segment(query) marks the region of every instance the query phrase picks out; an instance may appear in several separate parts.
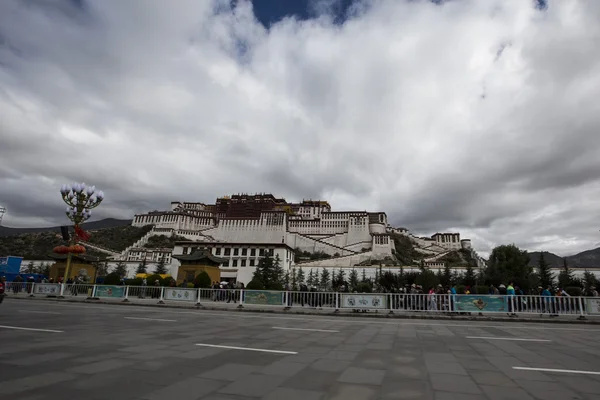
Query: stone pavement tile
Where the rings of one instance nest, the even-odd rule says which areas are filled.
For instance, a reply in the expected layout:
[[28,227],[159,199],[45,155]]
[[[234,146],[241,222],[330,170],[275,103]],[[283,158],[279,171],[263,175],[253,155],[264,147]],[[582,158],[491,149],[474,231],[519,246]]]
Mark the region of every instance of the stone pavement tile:
[[71,368],[70,368],[65,371],[70,372],[84,374],[95,374],[116,369],[123,368],[134,364],[134,361],[130,361],[121,359],[110,359],[106,360],[88,364],[86,364]]
[[163,349],[167,348],[171,348],[169,344],[162,344],[158,343],[160,344],[141,344],[133,346],[130,346],[118,349],[118,351],[122,352],[126,352],[141,353],[150,351]]
[[[533,400],[535,399],[524,390],[520,388],[516,387],[511,387],[491,386],[481,385],[480,387],[490,400]],[[551,399],[554,397],[550,397],[545,400]]]
[[454,363],[458,362],[457,358],[452,353],[446,352],[431,352],[429,351],[422,354],[426,362],[429,361],[441,363],[444,362],[454,362]]
[[255,399],[257,398],[244,397],[232,395],[228,395],[216,393],[212,393],[214,394],[209,394],[203,397],[201,397],[201,400],[244,400]]
[[168,363],[164,361],[145,361],[137,363],[136,363],[129,368],[134,369],[146,371],[157,371],[164,368],[168,365]]
[[309,366],[309,367],[318,371],[337,372],[341,372],[350,366],[350,361],[342,361],[326,359],[319,359]]
[[331,372],[317,371],[310,368],[306,368],[296,374],[293,378],[289,379],[283,384],[280,386],[299,389],[308,390],[321,391],[328,390],[336,381],[340,374],[337,372]]
[[261,399],[265,400],[320,400],[324,398],[325,392],[313,391],[296,389],[288,388],[277,388]]
[[283,358],[281,360],[285,362],[289,362],[302,363],[310,364],[319,359],[321,359],[321,356],[316,354],[299,354],[295,355],[291,355]]
[[200,375],[200,377],[208,379],[212,379],[228,381],[235,381],[257,370],[259,367],[253,365],[237,364],[225,364],[220,366],[206,372]]
[[110,353],[99,354],[92,356],[79,357],[72,359],[74,360],[70,360],[75,363],[86,364],[105,360],[113,358],[117,358],[123,355],[115,352]]
[[2,382],[0,394],[4,395],[8,395],[53,385],[57,383],[66,382],[77,378],[78,375],[64,372],[47,372],[39,375],[31,375],[21,378]]
[[57,352],[48,352],[46,353],[40,353],[32,355],[26,356],[14,357],[10,357],[4,360],[3,359],[3,363],[11,365],[20,366],[27,366],[36,365],[53,361],[61,360],[75,356],[71,353]]
[[383,381],[386,372],[385,370],[369,369],[352,367],[348,367],[338,378],[338,382],[358,384],[375,385],[381,385]]
[[195,378],[188,378],[144,395],[140,396],[140,399],[151,400],[162,400],[172,398],[179,400],[194,400],[199,399],[206,395],[215,391],[227,384],[225,381],[212,380],[194,377]]
[[195,346],[190,346],[190,350],[186,352],[176,353],[172,357],[182,358],[197,359],[202,359],[216,355],[224,352],[224,349],[214,348],[203,348]]
[[439,391],[443,391],[456,393],[477,394],[481,394],[481,391],[475,382],[470,377],[450,374],[430,374],[430,381],[434,390]]
[[503,366],[499,367],[499,371],[503,373],[511,379],[516,380],[516,379],[534,381],[549,382],[553,382],[555,381],[553,377],[549,375],[543,373],[539,371],[528,371],[516,370],[511,367],[513,366]]
[[172,350],[152,350],[146,352],[138,353],[122,357],[123,359],[138,360],[151,360],[160,359],[171,356],[175,354]]
[[239,379],[220,389],[219,393],[253,397],[261,397],[266,395],[276,388],[288,378],[282,377],[257,374],[250,374]]
[[354,352],[344,351],[333,350],[325,354],[323,358],[328,359],[344,361],[351,361],[355,359],[359,354],[358,352]]
[[489,371],[498,371],[498,368],[489,362],[485,360],[481,361],[476,361],[470,360],[466,361],[461,359],[460,362],[463,367],[468,371],[482,371],[480,370]]
[[434,396],[434,400],[488,400],[488,397],[482,394],[467,394],[461,393],[461,394],[450,392],[446,392],[436,391]]
[[600,394],[600,380],[594,379],[590,379],[593,377],[585,376],[570,376],[572,375],[559,376],[555,376],[556,381],[563,385],[566,385],[571,388],[577,391],[582,393],[595,394]]
[[277,361],[265,367],[260,371],[262,374],[289,377],[291,377],[308,366],[306,364],[298,363],[294,363],[281,361]]
[[393,346],[393,343],[389,342],[391,343],[368,343],[366,347],[366,349],[371,350],[392,350]]
[[350,344],[342,343],[335,347],[336,352],[337,351],[342,351],[359,352],[363,350],[364,349],[364,345],[358,344]]
[[516,387],[517,385],[514,381],[504,374],[500,372],[492,371],[474,371],[469,374],[478,385],[499,386],[505,386]]
[[440,361],[426,360],[425,364],[429,373],[447,374],[464,375],[468,375],[467,373],[460,363],[456,362],[448,362]]
[[565,385],[557,382],[549,382],[514,380],[517,384],[535,398],[546,399],[551,398],[570,399],[574,400],[580,398],[577,393]]
[[329,388],[326,397],[327,400],[378,400],[379,390],[375,387],[364,386],[341,383],[329,386]]
[[417,360],[417,356],[413,355],[393,355],[391,359],[392,362],[396,364],[408,364],[413,363]]
[[399,366],[393,365],[395,366],[389,366],[387,370],[387,375],[396,378],[404,379],[427,380],[429,376],[426,367],[418,365],[403,365]]
[[431,399],[432,397],[433,391],[428,381],[408,380],[410,379],[402,380],[391,380],[386,378],[380,390],[378,399],[383,400],[408,399],[414,400],[427,399]]

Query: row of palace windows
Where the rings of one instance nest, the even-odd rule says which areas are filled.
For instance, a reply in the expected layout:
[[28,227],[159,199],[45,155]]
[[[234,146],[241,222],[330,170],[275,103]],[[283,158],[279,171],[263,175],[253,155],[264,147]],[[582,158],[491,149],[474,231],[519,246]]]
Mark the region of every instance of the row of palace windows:
[[[263,256],[267,255],[272,256],[274,255],[274,249],[256,248],[247,248],[245,247],[241,248],[233,247],[235,248],[226,247],[224,248],[218,247],[214,249],[214,254],[217,256],[246,256],[255,257],[258,250],[258,256]],[[198,248],[194,247],[190,248],[186,247],[183,247],[182,254],[192,254]]]

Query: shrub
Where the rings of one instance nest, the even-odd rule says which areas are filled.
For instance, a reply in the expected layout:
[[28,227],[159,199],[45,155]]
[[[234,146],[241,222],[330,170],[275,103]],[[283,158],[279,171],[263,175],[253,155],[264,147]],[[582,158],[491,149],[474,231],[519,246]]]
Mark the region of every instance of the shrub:
[[477,294],[484,295],[489,293],[489,287],[484,285],[479,285],[474,287],[473,287],[471,291],[473,294]]
[[120,276],[114,272],[109,274],[104,278],[104,280],[103,284],[106,285],[116,285],[120,284],[121,280]]
[[262,282],[260,280],[256,279],[252,279],[246,286],[246,289],[251,290],[264,290],[264,286]]
[[153,274],[146,277],[148,287],[149,286],[153,286],[155,285],[155,281],[158,280],[160,286],[168,286],[168,285],[164,283],[168,283],[168,279],[170,278],[165,279],[161,278],[161,276],[157,274]]
[[125,280],[125,284],[129,286],[141,286],[142,282],[142,278],[132,278],[134,279],[129,279]]
[[571,296],[582,296],[582,289],[578,287],[568,287],[564,290]]
[[370,283],[366,282],[361,282],[357,285],[356,290],[359,293],[371,293],[372,291],[372,286]]
[[201,273],[196,276],[193,282],[193,287],[198,288],[210,288],[211,284],[211,280],[210,277],[206,271],[202,271]]

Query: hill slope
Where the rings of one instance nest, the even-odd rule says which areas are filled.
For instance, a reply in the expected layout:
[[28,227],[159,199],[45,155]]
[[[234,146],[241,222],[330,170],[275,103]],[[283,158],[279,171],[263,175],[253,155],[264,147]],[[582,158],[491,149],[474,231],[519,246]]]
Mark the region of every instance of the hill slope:
[[[28,259],[47,259],[52,250],[56,246],[65,244],[60,233],[52,231],[40,232],[0,237],[0,256],[18,256]],[[123,250],[135,242],[147,233],[153,226],[148,226],[140,228],[128,225],[95,230],[87,228],[91,234],[90,243],[99,245],[112,250],[119,251]]]
[[[589,250],[570,256],[566,257],[567,261],[569,267],[592,268],[600,268],[600,247],[595,249]],[[553,253],[548,252],[544,252],[545,260],[553,267],[559,268],[563,266],[563,258]],[[540,252],[529,252],[530,260],[529,266],[537,266],[539,260]]]
[[[0,237],[12,236],[24,234],[28,234],[44,232],[60,232],[60,226],[36,228],[13,228],[0,226]],[[125,220],[109,218],[102,220],[84,223],[82,226],[84,230],[94,230],[131,225],[132,220]]]

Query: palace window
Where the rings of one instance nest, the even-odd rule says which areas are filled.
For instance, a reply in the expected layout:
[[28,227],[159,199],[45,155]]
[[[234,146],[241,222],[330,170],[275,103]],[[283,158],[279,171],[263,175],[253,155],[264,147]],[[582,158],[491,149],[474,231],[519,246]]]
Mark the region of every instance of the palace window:
[[242,259],[241,262],[241,267],[246,267],[246,259]]
[[224,255],[226,256],[230,256],[231,252],[231,248],[224,248]]
[[234,256],[238,256],[239,254],[239,250],[238,248],[234,248],[233,250],[233,254]]
[[247,254],[247,250],[249,249],[245,248],[242,248],[242,253],[241,251],[242,256],[246,256]]
[[250,259],[249,261],[249,265],[250,267],[254,267],[255,265],[255,261],[254,259]]
[[259,248],[259,256],[264,256],[265,254],[265,249],[261,248],[260,250]]
[[236,260],[232,260],[232,267],[237,267],[238,263],[238,262],[237,258]]
[[217,255],[221,255],[221,248],[216,248],[215,254]]
[[182,255],[183,254],[188,254],[188,247],[183,247]]

